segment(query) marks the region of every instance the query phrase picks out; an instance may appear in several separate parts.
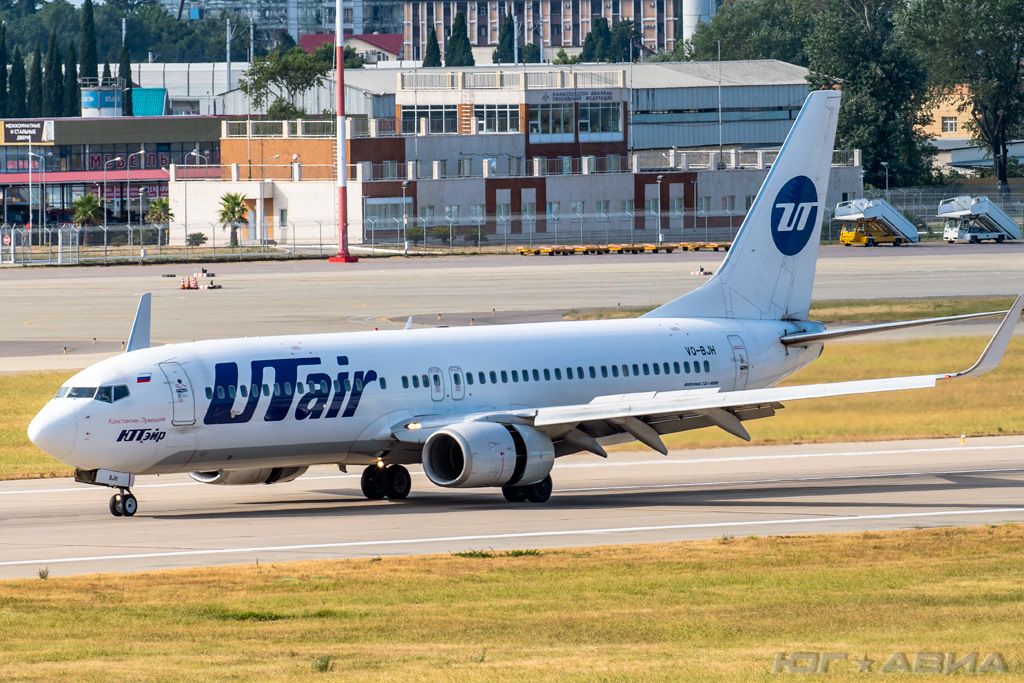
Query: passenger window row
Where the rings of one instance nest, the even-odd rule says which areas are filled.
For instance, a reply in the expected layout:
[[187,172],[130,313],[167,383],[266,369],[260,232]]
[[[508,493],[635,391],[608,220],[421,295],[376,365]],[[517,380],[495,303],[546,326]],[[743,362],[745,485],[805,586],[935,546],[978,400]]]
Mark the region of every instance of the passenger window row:
[[[207,399],[212,399],[215,394],[219,400],[227,398],[234,399],[237,395],[247,399],[249,395],[269,397],[272,393],[273,397],[302,395],[308,393],[314,393],[327,396],[333,388],[334,393],[351,392],[354,386],[356,392],[363,392],[364,384],[362,378],[357,377],[354,381],[346,378],[343,382],[335,379],[331,384],[324,380],[317,382],[296,382],[294,388],[290,382],[256,385],[241,385],[237,387],[233,385],[212,387],[205,387],[205,394]],[[379,378],[380,389],[386,389],[386,378]]]
[[[553,368],[533,369],[466,372],[465,381],[466,385],[530,382],[592,379],[613,377],[650,376],[711,373],[712,368],[709,360],[698,361],[639,363],[592,366],[571,366],[563,368]],[[425,374],[421,375],[402,376],[402,388],[429,388],[431,384],[430,377]],[[461,387],[461,377],[457,372],[453,377],[453,382],[457,388]],[[433,382],[435,387],[440,388],[440,376],[434,373]]]

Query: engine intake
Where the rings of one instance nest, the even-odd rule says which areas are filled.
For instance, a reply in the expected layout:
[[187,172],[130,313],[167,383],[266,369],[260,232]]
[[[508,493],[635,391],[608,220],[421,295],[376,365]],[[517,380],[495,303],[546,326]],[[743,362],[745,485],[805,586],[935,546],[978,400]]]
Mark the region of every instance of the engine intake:
[[234,470],[221,470],[210,472],[190,472],[189,475],[195,480],[204,484],[233,485],[271,484],[292,481],[305,473],[308,467],[263,468]]
[[463,422],[440,429],[427,439],[423,452],[423,468],[430,481],[438,486],[459,488],[524,485],[540,482],[550,473],[554,462],[554,444],[543,431],[528,426],[487,422]]

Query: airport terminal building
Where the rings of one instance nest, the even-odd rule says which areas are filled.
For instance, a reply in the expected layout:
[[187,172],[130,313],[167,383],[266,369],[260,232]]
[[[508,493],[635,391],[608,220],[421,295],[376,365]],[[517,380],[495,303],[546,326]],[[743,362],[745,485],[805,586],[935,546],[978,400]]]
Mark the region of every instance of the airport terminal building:
[[[607,65],[357,71],[346,72],[348,213],[351,242],[401,242],[422,235],[472,239],[482,231],[487,240],[584,242],[724,239],[739,226],[807,94],[805,69],[776,61]],[[224,191],[244,192],[251,210],[246,238],[305,244],[331,235],[336,214],[333,121],[252,121],[222,122],[220,182],[195,182],[176,168],[169,190],[176,217],[210,216]],[[827,206],[861,196],[860,154],[856,151],[836,151]]]

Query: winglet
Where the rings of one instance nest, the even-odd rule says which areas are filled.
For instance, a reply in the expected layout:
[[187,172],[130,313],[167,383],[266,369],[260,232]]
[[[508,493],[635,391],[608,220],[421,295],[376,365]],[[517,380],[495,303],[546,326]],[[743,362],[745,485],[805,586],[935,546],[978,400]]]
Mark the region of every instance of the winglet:
[[413,316],[409,316],[404,328],[404,330],[408,330],[412,328],[413,318]]
[[128,352],[150,347],[151,294],[147,292],[142,295],[139,304],[126,350]]
[[1000,363],[1004,355],[1016,325],[1024,308],[1024,292],[1017,298],[976,363],[966,370],[955,374],[941,376],[937,379],[953,379],[963,377],[982,375],[996,368]]

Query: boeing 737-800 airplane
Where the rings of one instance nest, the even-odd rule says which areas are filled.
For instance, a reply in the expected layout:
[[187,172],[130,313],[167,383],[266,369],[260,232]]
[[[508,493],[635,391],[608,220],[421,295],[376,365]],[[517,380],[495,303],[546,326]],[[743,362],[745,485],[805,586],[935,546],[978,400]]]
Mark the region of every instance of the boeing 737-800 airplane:
[[808,317],[840,99],[836,91],[810,93],[719,271],[701,287],[637,319],[211,340],[149,348],[149,294],[141,302],[126,353],[100,362],[69,379],[29,425],[29,436],[38,447],[76,468],[76,481],[120,489],[109,501],[112,514],[133,516],[138,504],[130,490],[136,475],[188,472],[199,482],[229,485],[288,482],[316,464],[365,465],[361,490],[370,499],[406,497],[412,480],[404,464],[420,463],[431,482],[442,487],[500,487],[506,500],[544,502],[552,492],[551,467],[559,456],[585,450],[605,457],[604,445],[635,440],[666,454],[662,434],[713,426],[749,440],[743,421],[774,415],[782,401],[934,386],[936,381],[984,373],[998,365],[1024,304],[1019,297],[976,365],[961,373],[785,387],[775,385],[819,357],[824,340],[877,330],[952,320],[947,318],[829,331]]

